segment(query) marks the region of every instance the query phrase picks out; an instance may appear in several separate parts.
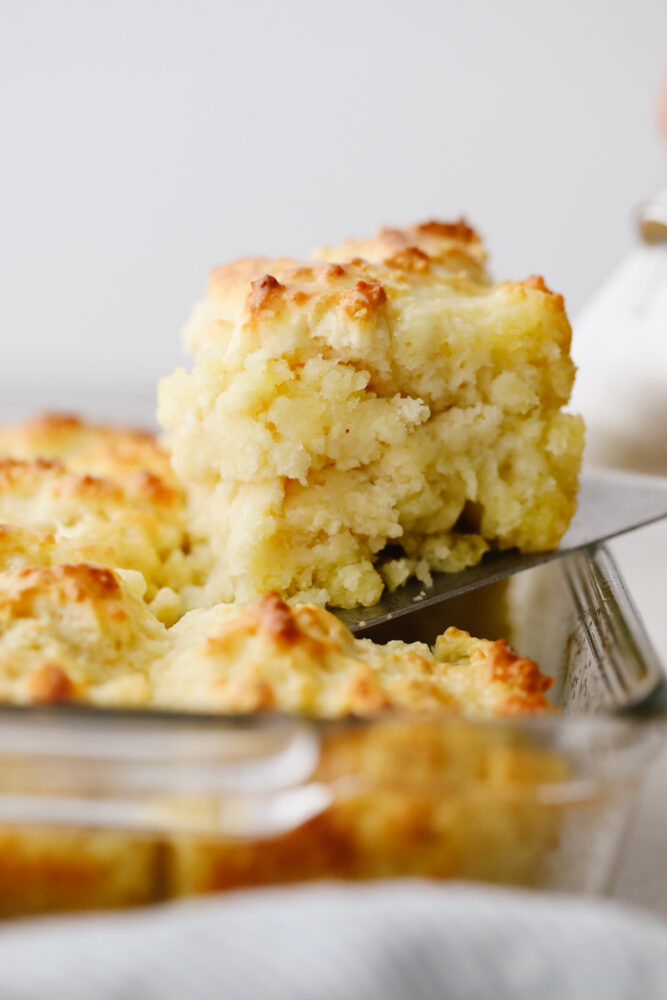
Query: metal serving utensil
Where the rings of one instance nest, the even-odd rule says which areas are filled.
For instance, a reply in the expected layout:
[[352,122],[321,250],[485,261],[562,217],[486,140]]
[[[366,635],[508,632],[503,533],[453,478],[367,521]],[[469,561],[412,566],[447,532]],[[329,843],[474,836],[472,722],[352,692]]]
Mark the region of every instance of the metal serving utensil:
[[456,573],[438,573],[433,575],[433,586],[427,589],[419,581],[411,581],[391,593],[386,592],[378,603],[370,607],[347,610],[331,609],[351,631],[355,632],[385,623],[536,566],[618,536],[667,517],[667,477],[656,477],[602,470],[585,472],[581,477],[577,511],[570,526],[559,547],[549,551],[524,553],[514,550],[488,552],[480,564]]

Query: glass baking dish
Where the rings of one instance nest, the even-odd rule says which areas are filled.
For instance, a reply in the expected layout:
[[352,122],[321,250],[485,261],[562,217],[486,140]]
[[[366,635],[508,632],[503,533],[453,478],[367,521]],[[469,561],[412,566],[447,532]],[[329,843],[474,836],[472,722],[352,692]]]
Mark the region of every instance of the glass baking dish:
[[391,635],[427,640],[452,623],[493,638],[503,634],[556,678],[554,699],[563,712],[528,720],[474,722],[451,717],[434,720],[395,715],[328,722],[281,716],[222,717],[68,707],[32,708],[5,706],[0,709],[0,907],[2,915],[140,903],[223,889],[333,877],[350,879],[413,875],[594,892],[607,887],[641,779],[662,738],[665,689],[662,670],[609,553],[601,546],[526,572],[506,582],[420,612],[408,626],[400,619]]

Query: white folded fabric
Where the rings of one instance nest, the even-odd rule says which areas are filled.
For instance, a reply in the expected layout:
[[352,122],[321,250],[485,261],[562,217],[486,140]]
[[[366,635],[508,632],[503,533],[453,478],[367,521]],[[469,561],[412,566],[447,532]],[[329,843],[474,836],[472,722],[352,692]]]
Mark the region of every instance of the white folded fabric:
[[61,1000],[172,1000],[416,1000],[492,998],[496,1000],[630,1000],[667,997],[667,927],[639,913],[608,902],[452,884],[407,881],[359,885],[329,884],[238,893],[129,913],[39,920],[5,925],[0,932],[0,997],[4,1000]]

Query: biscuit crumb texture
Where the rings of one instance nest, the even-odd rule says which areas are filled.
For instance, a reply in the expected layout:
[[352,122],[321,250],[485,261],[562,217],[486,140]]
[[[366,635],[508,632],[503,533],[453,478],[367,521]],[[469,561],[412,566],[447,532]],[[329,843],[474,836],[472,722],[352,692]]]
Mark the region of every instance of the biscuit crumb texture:
[[64,564],[86,563],[122,571],[134,577],[135,588],[163,622],[172,623],[184,612],[190,588],[200,588],[208,569],[208,547],[194,542],[186,527],[185,493],[172,470],[168,456],[158,447],[152,435],[145,432],[87,424],[75,417],[56,414],[44,416],[16,426],[0,428],[0,572],[28,567],[52,567]]
[[190,531],[210,544],[213,569],[195,603],[236,602],[246,606],[272,589],[291,601],[349,607],[374,605],[386,585],[393,589],[415,575],[428,587],[431,571],[456,571],[478,562],[489,547],[541,550],[556,547],[573,516],[583,442],[582,419],[562,411],[571,393],[575,369],[569,355],[571,332],[561,296],[552,293],[540,278],[493,284],[486,271],[484,250],[476,233],[465,224],[431,222],[322,250],[312,262],[247,258],[213,271],[206,299],[196,307],[184,335],[194,359],[191,371],[178,370],[159,385],[159,414],[175,471],[186,486]]

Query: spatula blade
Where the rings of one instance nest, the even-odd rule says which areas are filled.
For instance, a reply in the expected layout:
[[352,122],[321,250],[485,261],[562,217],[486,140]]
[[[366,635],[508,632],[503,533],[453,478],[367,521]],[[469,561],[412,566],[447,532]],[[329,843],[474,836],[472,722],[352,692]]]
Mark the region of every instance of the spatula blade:
[[412,581],[392,592],[386,592],[378,603],[370,607],[347,610],[331,609],[349,629],[354,632],[384,623],[543,563],[617,536],[642,526],[667,517],[667,478],[598,470],[586,472],[581,477],[577,511],[568,531],[557,549],[543,552],[523,553],[514,550],[489,552],[478,565],[457,573],[435,573],[432,587],[427,589],[419,581]]

